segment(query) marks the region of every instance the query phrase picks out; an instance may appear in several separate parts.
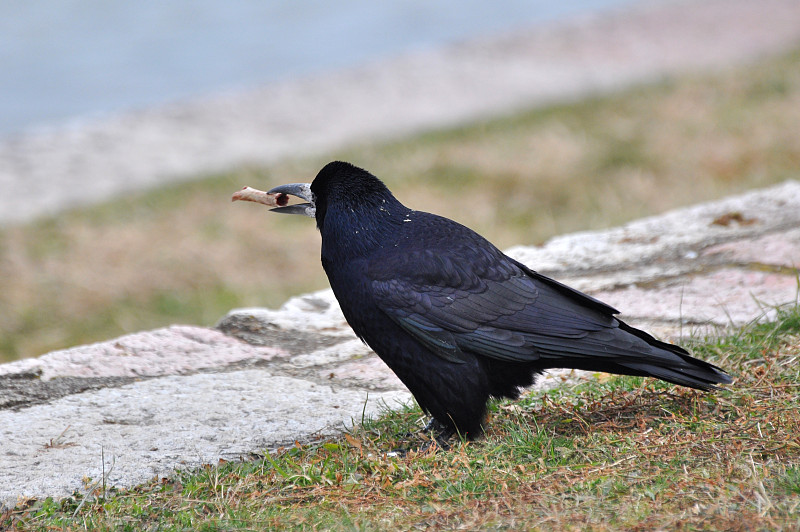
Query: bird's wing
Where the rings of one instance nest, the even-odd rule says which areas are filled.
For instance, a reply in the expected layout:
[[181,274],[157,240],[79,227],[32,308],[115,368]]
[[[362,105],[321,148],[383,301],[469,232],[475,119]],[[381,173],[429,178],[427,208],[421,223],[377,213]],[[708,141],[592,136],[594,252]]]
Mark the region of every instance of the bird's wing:
[[529,270],[492,247],[466,246],[446,251],[427,249],[389,255],[373,262],[369,268],[370,288],[376,305],[401,327],[443,358],[456,362],[464,360],[464,351],[507,361],[529,361],[563,352],[566,347],[594,332],[618,327],[618,322],[613,317],[614,309],[592,298]]

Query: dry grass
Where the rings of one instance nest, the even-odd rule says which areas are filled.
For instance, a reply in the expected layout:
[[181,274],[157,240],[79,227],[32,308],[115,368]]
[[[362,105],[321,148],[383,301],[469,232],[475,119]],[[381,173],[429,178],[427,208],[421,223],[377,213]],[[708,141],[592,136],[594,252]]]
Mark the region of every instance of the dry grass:
[[25,226],[0,230],[0,361],[38,355],[46,351],[176,322],[212,324],[231,307],[247,305],[277,306],[289,296],[326,285],[317,257],[319,241],[311,222],[270,215],[256,205],[230,204],[230,194],[245,184],[260,187],[295,181],[308,181],[328,159],[341,158],[367,168],[384,178],[400,199],[409,205],[457,219],[485,235],[501,247],[540,243],[552,236],[577,230],[603,228],[668,209],[798,177],[800,151],[800,51],[749,66],[705,76],[689,76],[586,101],[530,111],[450,130],[433,132],[386,144],[358,146],[322,157],[288,161],[266,168],[250,168],[65,214]]
[[[733,385],[716,394],[705,394],[639,378],[610,377],[494,405],[486,439],[456,444],[451,451],[391,456],[385,452],[401,443],[397,435],[416,430],[422,414],[416,409],[392,412],[375,421],[368,421],[339,439],[285,449],[254,462],[222,464],[165,478],[120,493],[106,494],[99,490],[85,498],[78,495],[63,501],[32,501],[0,517],[0,523],[21,529],[210,530],[312,529],[363,530],[521,529],[532,530],[768,530],[797,529],[797,513],[800,508],[800,409],[797,401],[800,378],[800,307],[779,312],[777,322],[747,327],[732,337],[696,344],[695,353],[726,367],[737,377]],[[411,443],[420,445],[425,438],[417,434]]]

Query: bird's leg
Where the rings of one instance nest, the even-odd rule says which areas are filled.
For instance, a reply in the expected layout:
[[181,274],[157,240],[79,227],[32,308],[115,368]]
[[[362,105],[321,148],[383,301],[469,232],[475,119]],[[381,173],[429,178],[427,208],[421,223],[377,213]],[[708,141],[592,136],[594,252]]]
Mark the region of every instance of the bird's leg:
[[[430,435],[430,439],[420,446],[417,450],[418,453],[423,453],[433,448],[438,448],[446,451],[451,448],[449,441],[456,432],[454,428],[448,426],[440,422],[432,417],[425,426],[421,430],[421,434]],[[402,448],[398,448],[391,451],[395,456],[405,456],[412,449]],[[406,433],[401,436],[402,439],[407,439],[413,437],[414,433]]]
[[424,433],[431,435],[431,439],[425,443],[420,447],[418,452],[423,453],[433,448],[437,447],[445,451],[450,450],[451,446],[449,441],[456,432],[454,428],[448,427],[433,419],[423,430]]
[[422,433],[427,434],[433,431],[442,432],[446,430],[446,426],[434,418],[432,416],[431,418],[422,430]]
[[[442,432],[446,430],[445,426],[434,418],[432,416],[420,432],[423,434],[428,434],[432,432]],[[400,438],[404,439],[408,439],[413,437],[415,433],[413,432],[406,432],[402,434],[401,433]]]
[[426,451],[435,445],[445,451],[450,449],[450,445],[449,441],[456,432],[454,427],[446,425],[435,418],[431,418],[427,424],[422,430],[423,434],[431,435],[431,440],[427,442],[420,448],[420,452]]

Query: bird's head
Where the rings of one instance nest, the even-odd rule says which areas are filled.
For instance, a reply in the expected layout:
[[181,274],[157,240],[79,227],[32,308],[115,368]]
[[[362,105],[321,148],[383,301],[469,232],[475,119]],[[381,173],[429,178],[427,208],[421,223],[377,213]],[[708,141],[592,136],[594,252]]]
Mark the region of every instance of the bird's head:
[[[318,228],[322,229],[330,206],[334,205],[341,212],[356,212],[373,206],[378,207],[387,203],[396,201],[385,185],[376,177],[367,171],[345,162],[335,161],[328,164],[320,170],[312,183],[295,183],[277,186],[265,193],[248,187],[234,194],[232,200],[242,200],[259,202],[274,207],[270,211],[285,214],[298,214],[316,218]],[[289,195],[302,199],[304,203],[288,205]]]

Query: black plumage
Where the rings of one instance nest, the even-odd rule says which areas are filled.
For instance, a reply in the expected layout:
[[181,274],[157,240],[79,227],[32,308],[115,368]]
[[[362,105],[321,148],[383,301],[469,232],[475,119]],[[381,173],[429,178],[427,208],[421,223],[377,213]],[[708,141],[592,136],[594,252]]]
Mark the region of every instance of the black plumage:
[[690,356],[684,348],[659,341],[617,319],[615,308],[538,273],[507,256],[475,232],[451,220],[403,206],[381,181],[366,171],[344,162],[331,162],[322,169],[311,184],[286,185],[272,189],[271,194],[294,194],[309,202],[272,210],[314,216],[322,238],[321,259],[334,293],[350,326],[402,380],[420,405],[449,434],[456,431],[470,438],[481,434],[489,397],[516,398],[546,368],[569,368],[652,377],[702,390],[712,390],[717,383],[730,383],[732,379],[719,368]]

